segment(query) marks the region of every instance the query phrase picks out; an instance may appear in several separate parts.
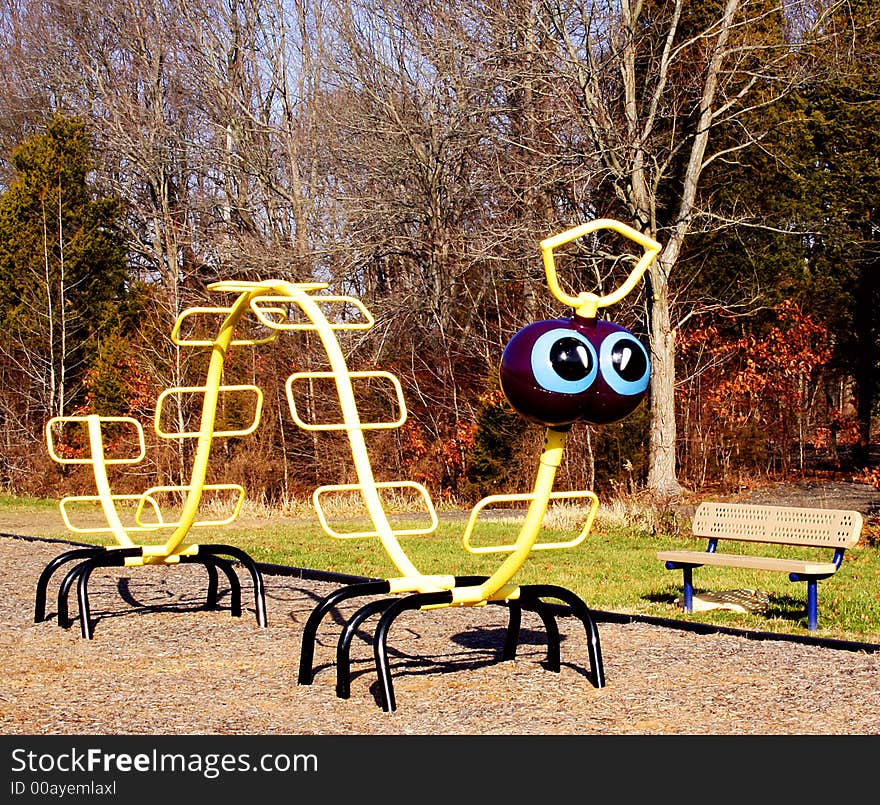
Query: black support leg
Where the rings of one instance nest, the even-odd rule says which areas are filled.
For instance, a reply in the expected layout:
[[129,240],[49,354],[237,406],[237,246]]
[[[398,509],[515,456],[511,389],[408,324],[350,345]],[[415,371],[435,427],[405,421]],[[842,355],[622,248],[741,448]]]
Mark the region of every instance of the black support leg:
[[68,612],[68,601],[70,589],[75,581],[77,584],[77,596],[80,613],[82,637],[89,639],[93,637],[88,599],[87,584],[92,571],[97,567],[121,567],[125,565],[126,558],[141,555],[141,548],[134,548],[106,549],[79,563],[65,575],[60,587],[58,595],[58,607],[57,618],[60,625],[65,628],[69,627],[71,623]]
[[87,586],[89,578],[96,562],[104,564],[98,560],[88,560],[81,565],[81,569],[77,577],[77,596],[81,625],[81,634],[84,639],[92,639],[93,635],[88,598]]
[[209,584],[206,599],[206,609],[215,610],[219,608],[218,597],[219,593],[217,569],[221,570],[229,582],[230,592],[230,609],[233,617],[240,617],[242,613],[241,600],[241,586],[237,575],[229,562],[217,556],[209,554],[191,556],[180,556],[180,562],[185,563],[202,564],[206,568],[209,578]]
[[66,573],[59,587],[57,595],[57,622],[63,628],[69,628],[71,621],[69,617],[68,601],[70,589],[88,560],[78,563]]
[[535,600],[532,607],[541,619],[547,635],[547,658],[546,663],[548,670],[558,673],[561,669],[560,632],[555,618],[551,610],[541,600]]
[[406,611],[419,609],[425,606],[448,604],[452,602],[453,596],[451,591],[427,593],[417,593],[395,600],[390,606],[386,608],[379,621],[374,638],[374,657],[379,681],[381,706],[385,712],[393,712],[396,708],[393,686],[387,650],[387,639],[390,628],[396,618]]
[[509,612],[509,618],[502,655],[502,659],[506,661],[515,659],[518,645],[522,616],[522,606],[518,600],[511,600],[506,602]]
[[363,596],[387,594],[391,590],[388,581],[377,581],[355,584],[340,588],[329,594],[317,604],[310,614],[302,632],[300,660],[298,675],[298,684],[305,685],[311,684],[313,677],[314,651],[317,632],[324,617],[343,601],[353,598]]
[[[216,562],[206,561],[201,562],[205,566],[208,576],[208,587],[206,593],[206,609],[215,611],[218,607],[219,582]],[[182,564],[186,561],[184,557],[181,557]]]
[[502,661],[515,660],[517,650],[523,609],[534,611],[541,618],[547,634],[547,658],[546,663],[549,670],[558,672],[561,666],[560,653],[560,636],[556,621],[551,611],[538,599],[521,596],[519,599],[511,599],[505,602],[509,610],[509,621],[502,656]]
[[236,547],[227,545],[215,545],[199,545],[199,554],[215,555],[226,555],[234,557],[248,570],[253,583],[257,622],[262,627],[267,627],[264,581],[258,567],[252,558],[244,551]]
[[[216,565],[225,575],[229,584],[230,590],[230,609],[232,617],[240,617],[242,614],[242,598],[241,583],[230,562],[214,555],[213,559]],[[215,598],[215,606],[217,602]]]
[[542,607],[541,598],[550,597],[558,599],[569,605],[572,614],[580,620],[586,630],[588,651],[594,686],[599,689],[605,687],[605,678],[598,631],[596,624],[589,609],[583,600],[570,590],[553,585],[537,585],[525,585],[520,588],[520,598],[524,607],[535,608],[535,602]]
[[346,623],[338,641],[336,658],[337,672],[336,693],[338,698],[348,699],[350,695],[350,649],[352,641],[360,625],[372,615],[386,610],[396,599],[383,598],[370,601],[359,609]]
[[46,620],[46,605],[48,584],[55,571],[64,564],[73,560],[90,558],[105,551],[105,547],[91,547],[71,550],[61,554],[53,559],[46,565],[39,578],[36,588],[34,612],[34,622],[38,623]]

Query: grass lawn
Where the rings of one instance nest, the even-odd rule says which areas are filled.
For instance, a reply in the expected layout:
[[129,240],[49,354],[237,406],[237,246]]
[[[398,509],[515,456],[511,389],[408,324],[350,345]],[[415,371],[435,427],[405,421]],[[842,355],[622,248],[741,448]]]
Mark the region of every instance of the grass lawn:
[[[806,629],[806,584],[790,582],[784,573],[704,567],[694,570],[695,593],[740,589],[760,590],[769,594],[769,609],[762,615],[716,610],[686,615],[673,602],[681,593],[681,571],[668,571],[655,555],[658,550],[678,548],[704,549],[705,541],[659,532],[620,522],[620,517],[601,507],[587,540],[574,549],[533,551],[514,579],[523,583],[548,583],[570,588],[595,610],[692,621],[751,630],[880,643],[880,550],[863,542],[848,551],[839,573],[818,583],[819,630],[813,634]],[[384,578],[399,575],[377,540],[366,538],[335,539],[326,535],[315,517],[274,517],[262,511],[259,516],[244,516],[240,525],[192,529],[189,542],[230,544],[245,550],[258,562]],[[439,529],[431,535],[402,537],[401,543],[417,568],[424,574],[489,575],[507,554],[467,554],[461,543],[465,522],[460,512],[441,512]],[[0,532],[17,533],[7,524],[26,516],[41,517],[53,513],[56,527],[42,534],[49,537],[101,544],[111,543],[105,535],[71,534],[64,529],[54,502],[0,496]],[[511,544],[517,536],[518,523],[508,519],[483,522],[482,517],[473,537],[473,544]],[[563,541],[576,536],[579,527],[567,522],[543,531],[540,540]],[[332,522],[333,529],[343,532],[364,527],[352,521]],[[796,557],[804,553],[779,547],[774,555]]]

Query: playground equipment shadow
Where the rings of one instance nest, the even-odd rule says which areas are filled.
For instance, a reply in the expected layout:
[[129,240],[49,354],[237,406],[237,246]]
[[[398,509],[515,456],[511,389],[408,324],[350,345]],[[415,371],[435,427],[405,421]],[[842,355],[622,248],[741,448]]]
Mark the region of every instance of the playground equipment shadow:
[[313,684],[297,685],[300,641],[304,624],[316,602],[341,582],[307,577],[294,571],[265,573],[269,628],[260,628],[255,620],[248,578],[241,572],[244,614],[232,618],[221,581],[220,611],[205,611],[205,572],[199,565],[99,569],[89,582],[95,639],[83,640],[77,624],[65,630],[55,621],[54,584],[50,592],[48,621],[33,623],[33,592],[42,567],[66,547],[58,542],[0,535],[0,629],[4,673],[0,678],[0,729],[5,734],[355,734],[359,735],[426,734],[484,735],[665,734],[880,734],[880,652],[818,643],[755,639],[735,633],[690,631],[650,621],[608,617],[598,623],[607,685],[599,690],[590,683],[585,636],[574,618],[560,617],[562,668],[558,674],[545,669],[546,640],[542,624],[526,612],[516,660],[499,661],[507,615],[503,606],[406,613],[397,620],[388,641],[398,708],[387,714],[377,705],[377,685],[367,627],[352,645],[351,698],[338,699],[335,692],[335,646],[342,618],[329,619],[318,633]]

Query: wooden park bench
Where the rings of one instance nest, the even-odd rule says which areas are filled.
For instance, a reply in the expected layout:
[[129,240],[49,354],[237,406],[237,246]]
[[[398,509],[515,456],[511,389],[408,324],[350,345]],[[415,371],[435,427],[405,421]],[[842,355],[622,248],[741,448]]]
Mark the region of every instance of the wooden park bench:
[[[845,550],[857,544],[863,523],[862,515],[858,511],[848,510],[705,502],[698,506],[692,522],[693,536],[709,538],[706,551],[680,550],[658,551],[657,556],[670,570],[681,569],[683,573],[683,610],[693,613],[693,568],[705,565],[786,572],[792,582],[806,581],[808,594],[807,609],[809,630],[817,630],[817,581],[833,575],[841,565]],[[798,546],[816,550],[815,559],[791,559],[757,555],[753,553],[718,553],[717,548],[720,541],[727,541],[738,546],[734,550],[748,550],[753,548],[752,543]]]

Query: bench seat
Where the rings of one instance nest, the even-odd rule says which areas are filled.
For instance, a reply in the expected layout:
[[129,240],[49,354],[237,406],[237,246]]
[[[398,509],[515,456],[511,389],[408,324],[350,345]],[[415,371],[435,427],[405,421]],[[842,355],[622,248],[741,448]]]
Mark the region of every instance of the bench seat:
[[830,576],[836,572],[837,566],[832,562],[809,561],[724,553],[710,553],[706,551],[659,551],[656,556],[662,561],[695,566],[708,565],[750,569],[777,571],[803,575]]

